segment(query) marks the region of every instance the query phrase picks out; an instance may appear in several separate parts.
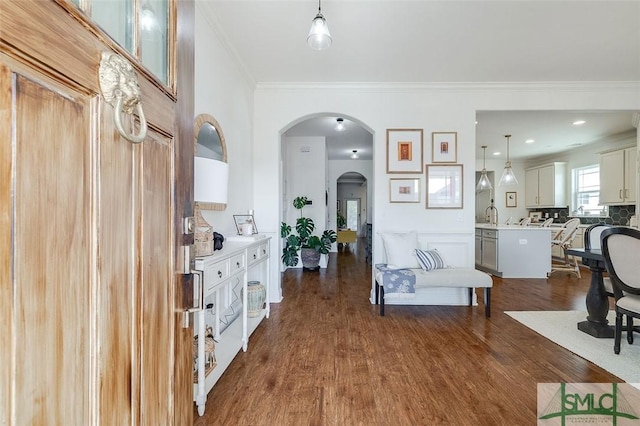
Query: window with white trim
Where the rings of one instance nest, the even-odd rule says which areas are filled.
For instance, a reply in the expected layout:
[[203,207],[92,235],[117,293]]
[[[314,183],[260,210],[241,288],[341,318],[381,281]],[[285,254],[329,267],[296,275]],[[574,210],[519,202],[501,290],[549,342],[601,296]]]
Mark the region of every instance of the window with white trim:
[[608,211],[607,206],[603,206],[599,205],[600,180],[599,177],[599,164],[577,168],[572,170],[573,179],[572,192],[572,216],[608,216]]

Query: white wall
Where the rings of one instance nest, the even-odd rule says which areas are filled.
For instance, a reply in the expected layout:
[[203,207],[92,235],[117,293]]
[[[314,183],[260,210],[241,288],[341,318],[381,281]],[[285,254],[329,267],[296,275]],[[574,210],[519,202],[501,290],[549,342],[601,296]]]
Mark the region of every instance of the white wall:
[[[394,231],[443,232],[464,236],[469,247],[474,245],[475,181],[476,160],[475,145],[475,118],[477,110],[640,110],[640,83],[582,84],[571,83],[527,84],[514,84],[455,85],[427,85],[392,88],[388,86],[362,85],[326,85],[315,87],[308,85],[260,85],[255,92],[255,111],[253,147],[255,157],[253,187],[255,209],[264,213],[263,223],[275,230],[280,218],[279,192],[280,134],[302,117],[328,111],[342,111],[346,115],[357,119],[372,130],[374,144],[372,209],[374,264],[383,258],[381,251],[382,245],[377,233]],[[423,128],[425,137],[424,163],[431,163],[430,150],[431,131],[458,131],[458,162],[464,165],[464,181],[463,210],[427,210],[424,204],[389,204],[388,181],[393,176],[386,173],[386,128]],[[520,166],[517,176],[520,183],[517,190],[519,201],[524,198],[524,175]],[[425,174],[403,175],[420,178],[423,195],[425,190]],[[274,256],[271,271],[279,271],[278,258]],[[473,256],[466,256],[466,264],[473,267]],[[503,166],[493,167],[499,177]],[[505,199],[503,192],[496,194],[496,199]],[[273,272],[272,280],[279,281],[279,276]]]
[[320,235],[327,227],[327,207],[325,202],[326,162],[326,142],[324,137],[283,137],[282,141],[286,157],[283,162],[285,171],[283,175],[286,194],[286,209],[283,215],[284,221],[294,228],[297,219],[300,215],[300,211],[294,208],[292,203],[293,199],[299,196],[305,196],[313,203],[304,207],[302,211],[303,216],[311,218],[315,225],[314,235]]
[[[244,72],[243,68],[235,59],[234,55],[225,48],[215,30],[215,24],[206,18],[201,3],[195,2],[195,116],[206,112],[216,118],[222,128],[226,141],[229,170],[229,185],[227,209],[221,212],[203,211],[203,215],[216,231],[226,236],[236,234],[233,214],[246,214],[250,208],[254,210],[255,222],[259,232],[271,237],[270,245],[271,271],[269,301],[278,302],[281,298],[279,270],[281,248],[279,233],[280,220],[271,220],[274,216],[254,203],[254,181],[256,164],[264,164],[256,156],[254,145],[254,85]],[[265,164],[276,176],[272,187],[261,185],[260,190],[267,191],[264,196],[270,198],[269,208],[279,212],[280,187],[278,183],[280,165],[278,161],[280,155],[278,151],[275,156],[275,163]],[[258,176],[263,176],[262,168],[259,167]],[[279,143],[271,146],[279,147]]]
[[[226,236],[236,232],[232,214],[246,214],[249,209],[253,209],[253,171],[250,166],[253,161],[252,139],[253,135],[253,88],[249,80],[245,78],[241,67],[223,46],[214,30],[215,26],[205,18],[205,13],[200,10],[202,4],[195,2],[195,115],[206,113],[212,115],[219,123],[225,136],[229,169],[229,185],[227,209],[221,212],[202,212],[205,219],[213,226],[214,230]],[[263,218],[259,209],[255,209],[255,219],[258,230],[262,231]]]

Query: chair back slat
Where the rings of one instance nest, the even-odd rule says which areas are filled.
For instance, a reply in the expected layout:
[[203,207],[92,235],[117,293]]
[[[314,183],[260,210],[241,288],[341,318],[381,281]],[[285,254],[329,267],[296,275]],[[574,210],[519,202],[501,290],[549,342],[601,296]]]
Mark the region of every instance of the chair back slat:
[[601,249],[601,235],[604,230],[611,226],[603,223],[599,223],[590,226],[585,230],[584,239],[585,249]]
[[542,222],[541,227],[550,227],[554,220],[554,218],[549,218]]
[[640,231],[634,229],[623,227],[607,227],[601,234],[601,242],[603,255],[605,259],[605,263],[610,276],[614,289],[614,293],[617,299],[622,296],[622,292],[633,294],[640,295]]
[[559,234],[555,238],[555,243],[562,246],[567,246],[571,244],[577,233],[578,227],[580,223],[580,219],[574,218],[567,221]]

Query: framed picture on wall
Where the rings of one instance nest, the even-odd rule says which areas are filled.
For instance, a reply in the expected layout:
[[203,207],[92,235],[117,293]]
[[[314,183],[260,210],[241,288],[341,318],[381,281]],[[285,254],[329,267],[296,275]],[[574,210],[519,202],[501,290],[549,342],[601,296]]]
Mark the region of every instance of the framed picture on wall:
[[390,181],[390,203],[420,203],[420,179],[418,178],[413,179],[391,178]]
[[423,169],[423,129],[387,129],[387,173],[422,173]]
[[505,203],[506,207],[517,207],[517,192],[506,192],[505,195]]
[[457,132],[432,132],[432,163],[457,163]]
[[463,209],[463,164],[447,165],[427,164],[426,169],[427,192],[426,205],[426,209]]

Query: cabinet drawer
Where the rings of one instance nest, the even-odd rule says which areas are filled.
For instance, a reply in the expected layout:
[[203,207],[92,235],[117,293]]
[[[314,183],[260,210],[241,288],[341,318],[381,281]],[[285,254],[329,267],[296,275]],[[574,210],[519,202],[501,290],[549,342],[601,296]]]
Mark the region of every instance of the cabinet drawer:
[[248,263],[249,265],[255,262],[259,259],[258,255],[259,251],[258,252],[259,247],[255,246],[248,249]]
[[230,275],[232,275],[241,270],[244,269],[245,263],[245,258],[244,254],[240,254],[230,258]]
[[268,256],[268,243],[265,243],[258,246],[253,247],[248,250],[248,264],[250,265]]
[[497,231],[495,230],[489,230],[483,229],[482,232],[483,237],[488,238],[496,238],[497,236]]
[[269,245],[266,243],[261,245],[260,244],[258,251],[258,256],[260,259],[263,258],[267,257],[269,253],[269,248],[268,250]]
[[211,266],[208,266],[204,275],[205,287],[209,291],[213,285],[214,286],[220,283],[229,277],[230,274],[229,269],[229,259],[212,264]]

